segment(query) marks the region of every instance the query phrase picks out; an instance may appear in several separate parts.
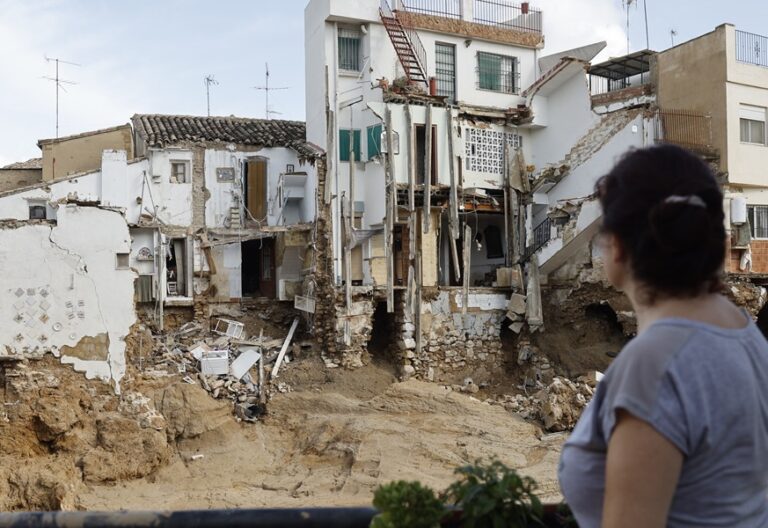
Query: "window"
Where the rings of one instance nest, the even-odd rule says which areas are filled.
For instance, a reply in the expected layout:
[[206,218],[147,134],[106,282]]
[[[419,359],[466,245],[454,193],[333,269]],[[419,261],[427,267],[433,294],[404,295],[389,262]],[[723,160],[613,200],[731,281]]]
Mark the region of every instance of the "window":
[[768,206],[764,205],[758,205],[754,206],[748,206],[748,218],[751,228],[751,234],[753,238],[764,239],[768,239]]
[[355,161],[361,161],[361,130],[351,130],[343,129],[339,131],[339,157],[340,161],[350,161],[350,137],[352,134],[354,143],[353,146],[353,152]]
[[501,233],[500,229],[494,225],[490,225],[484,230],[486,249],[486,257],[489,259],[503,258],[504,254]]
[[339,69],[342,70],[357,72],[361,71],[361,35],[359,30],[346,28],[339,28],[338,33],[338,53]]
[[741,104],[740,107],[740,140],[744,143],[749,143],[762,145],[766,145],[766,107],[761,107]]
[[45,205],[41,204],[37,204],[29,203],[29,219],[34,220],[43,220],[47,219],[47,209]]
[[171,161],[171,175],[170,179],[171,183],[189,183],[189,162],[185,161]]
[[477,70],[478,72],[478,88],[485,90],[496,91],[506,93],[517,93],[518,89],[518,71],[517,60],[515,57],[505,56],[483,52],[478,52],[477,56],[478,62]]
[[[381,124],[377,124],[367,128],[367,152],[369,161],[375,157],[387,152],[387,147],[386,132]],[[394,154],[399,154],[399,133],[394,130],[392,139]]]
[[455,46],[450,44],[436,43],[436,66],[437,96],[444,96],[448,102],[455,102],[456,98],[456,71]]

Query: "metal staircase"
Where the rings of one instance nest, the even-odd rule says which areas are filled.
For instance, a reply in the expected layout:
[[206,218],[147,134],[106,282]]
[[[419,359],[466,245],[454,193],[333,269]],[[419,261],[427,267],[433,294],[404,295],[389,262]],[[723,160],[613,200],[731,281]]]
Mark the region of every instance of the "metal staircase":
[[426,52],[415,28],[406,27],[392,10],[388,0],[381,0],[379,12],[382,21],[404,70],[408,81],[414,83],[423,83],[428,86]]

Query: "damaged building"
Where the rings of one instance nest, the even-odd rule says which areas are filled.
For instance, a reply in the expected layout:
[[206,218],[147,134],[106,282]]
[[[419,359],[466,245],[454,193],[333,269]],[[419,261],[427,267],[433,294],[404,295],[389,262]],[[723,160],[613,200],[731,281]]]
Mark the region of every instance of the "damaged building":
[[[51,352],[90,376],[118,384],[125,371],[125,338],[140,316],[162,330],[168,310],[185,313],[185,318],[208,317],[218,308],[256,298],[287,302],[290,307],[302,291],[313,260],[312,232],[319,151],[306,143],[303,123],[236,118],[135,115],[127,139],[121,128],[118,143],[125,142],[125,148],[102,148],[115,143],[111,130],[54,140],[49,150],[43,142],[43,182],[0,194],[0,216],[4,266],[3,316],[7,318],[4,357],[34,357]],[[86,136],[99,152],[98,167],[86,156],[72,156],[71,169],[46,177],[45,167],[63,167],[61,149]],[[56,163],[45,164],[49,152],[59,152]]]

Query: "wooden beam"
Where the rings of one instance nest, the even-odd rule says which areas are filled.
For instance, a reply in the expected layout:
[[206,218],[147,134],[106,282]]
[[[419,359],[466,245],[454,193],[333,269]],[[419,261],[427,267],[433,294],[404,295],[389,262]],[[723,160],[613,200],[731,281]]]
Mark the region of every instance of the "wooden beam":
[[405,127],[404,150],[407,156],[408,184],[408,203],[409,217],[408,221],[409,235],[409,259],[411,262],[415,259],[416,243],[416,219],[415,190],[415,178],[414,147],[412,139],[412,119],[410,106],[405,104]]
[[470,278],[471,274],[470,271],[471,261],[470,254],[471,250],[472,234],[470,226],[465,223],[464,230],[463,253],[463,274],[462,297],[462,316],[466,315],[468,302],[468,292],[470,284]]
[[422,351],[422,279],[423,281],[422,256],[420,248],[417,252],[417,257],[415,261],[416,269],[416,287],[414,307],[413,309],[414,313],[413,321],[414,323],[414,339],[416,344],[415,351],[418,356]]
[[285,355],[292,339],[299,322],[299,318],[295,318],[289,330],[289,332],[284,342],[278,355],[274,366],[271,373],[272,378],[276,377]]
[[385,112],[385,119],[387,150],[387,154],[385,160],[385,180],[386,188],[385,197],[386,201],[385,242],[385,255],[387,262],[387,313],[394,313],[394,271],[393,246],[394,214],[396,214],[397,202],[395,192],[395,181],[393,139],[391,108],[387,104]]
[[348,197],[347,199],[342,201],[345,240],[344,249],[344,264],[345,286],[345,296],[346,314],[350,316],[352,300],[351,296],[352,274],[351,264],[352,236],[350,210],[350,201]]
[[459,229],[458,202],[457,191],[457,183],[455,167],[454,141],[454,123],[453,112],[449,111],[448,143],[449,155],[451,161],[449,165],[450,186],[449,197],[449,242],[453,264],[455,280],[459,281],[462,275],[461,268],[458,257],[458,253],[456,243],[460,236]]
[[424,172],[423,218],[422,216],[423,233],[426,234],[430,230],[431,218],[431,189],[432,157],[432,144],[433,140],[432,127],[432,105],[428,104],[425,109],[426,113],[425,126],[425,147]]
[[327,64],[325,67],[325,89],[326,99],[325,103],[326,115],[326,169],[324,193],[324,203],[329,206],[331,202],[331,183],[329,180],[333,172],[335,160],[333,155],[334,151],[335,137],[334,113],[331,109],[330,102],[329,79],[329,68]]

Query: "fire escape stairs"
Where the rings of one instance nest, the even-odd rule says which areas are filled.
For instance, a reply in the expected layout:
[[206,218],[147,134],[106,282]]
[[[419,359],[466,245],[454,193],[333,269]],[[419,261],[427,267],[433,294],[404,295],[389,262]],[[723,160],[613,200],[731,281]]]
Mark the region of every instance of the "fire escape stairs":
[[404,69],[406,77],[410,82],[428,84],[425,65],[421,63],[416,52],[412,41],[402,23],[397,17],[396,13],[387,13],[383,10],[380,10],[380,17],[400,61]]

